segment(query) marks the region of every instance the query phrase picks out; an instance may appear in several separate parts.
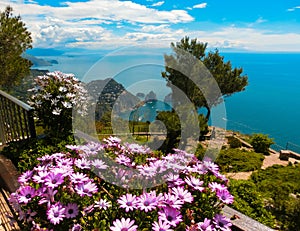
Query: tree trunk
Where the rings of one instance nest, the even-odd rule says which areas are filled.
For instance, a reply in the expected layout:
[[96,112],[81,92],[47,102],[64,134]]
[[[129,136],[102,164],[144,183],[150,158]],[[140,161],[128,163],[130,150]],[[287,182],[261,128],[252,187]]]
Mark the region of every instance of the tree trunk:
[[211,113],[211,110],[209,106],[207,105],[204,107],[207,109],[207,113],[205,118],[208,123]]

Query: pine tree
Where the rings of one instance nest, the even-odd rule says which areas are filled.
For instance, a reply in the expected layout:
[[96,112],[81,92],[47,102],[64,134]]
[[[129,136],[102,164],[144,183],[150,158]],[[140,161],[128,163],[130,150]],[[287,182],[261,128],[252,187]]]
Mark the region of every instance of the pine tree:
[[0,12],[0,86],[3,90],[7,91],[11,90],[13,86],[18,85],[25,76],[29,74],[31,65],[32,65],[30,61],[22,57],[22,55],[27,49],[32,48],[32,42],[31,33],[27,29],[25,25],[21,20],[21,16],[13,16],[12,11],[14,10],[9,6],[7,6],[4,12]]
[[190,40],[187,36],[179,42],[175,44],[171,43],[173,54],[169,55],[165,55],[165,71],[161,74],[167,81],[172,90],[173,96],[173,103],[180,102],[180,95],[176,93],[179,89],[188,97],[195,106],[197,108],[205,107],[207,109],[206,120],[208,120],[210,116],[211,107],[215,106],[222,102],[223,98],[237,92],[243,91],[248,83],[247,75],[242,76],[243,68],[232,68],[230,61],[225,62],[223,57],[220,55],[218,50],[206,52],[207,47],[207,43],[203,43],[199,42],[195,39]]

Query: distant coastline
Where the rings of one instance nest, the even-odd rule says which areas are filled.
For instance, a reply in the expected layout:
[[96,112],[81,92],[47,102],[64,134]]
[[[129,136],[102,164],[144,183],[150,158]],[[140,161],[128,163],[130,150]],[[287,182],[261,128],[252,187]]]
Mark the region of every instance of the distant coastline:
[[42,67],[53,66],[51,65],[59,64],[57,60],[56,59],[46,60],[42,58],[38,58],[32,55],[27,54],[23,54],[23,57],[31,61],[33,65],[33,68]]

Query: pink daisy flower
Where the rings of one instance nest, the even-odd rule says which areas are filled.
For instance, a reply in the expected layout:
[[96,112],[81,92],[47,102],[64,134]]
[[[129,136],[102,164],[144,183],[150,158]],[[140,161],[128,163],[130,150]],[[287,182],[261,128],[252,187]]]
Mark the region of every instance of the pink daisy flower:
[[77,184],[84,183],[90,180],[86,174],[77,172],[76,173],[72,173],[70,176],[71,181],[75,184]]
[[116,201],[120,204],[120,208],[124,208],[126,212],[132,211],[137,208],[137,200],[135,195],[130,194],[126,194],[122,196]]
[[229,219],[228,219],[224,216],[220,214],[216,214],[213,219],[213,223],[215,228],[218,229],[222,230],[223,231],[231,231],[230,226],[232,226],[232,225]]
[[51,188],[55,188],[62,184],[64,181],[64,177],[62,173],[58,173],[50,172],[48,176],[45,179],[45,184],[46,186]]
[[165,193],[162,201],[163,203],[162,207],[164,207],[168,206],[176,209],[180,209],[184,203],[185,202],[176,195],[168,193]]
[[176,188],[172,188],[172,193],[175,195],[184,202],[191,203],[194,199],[191,193],[187,190],[186,190],[182,187],[178,187]]
[[216,194],[217,196],[223,203],[228,204],[232,204],[234,200],[234,198],[227,189],[223,189],[225,190],[217,190]]
[[58,224],[64,219],[65,215],[65,208],[59,203],[55,203],[57,204],[53,205],[48,209],[47,214],[47,218],[49,219],[51,223],[55,225]]
[[212,231],[213,229],[213,228],[211,224],[211,220],[206,218],[205,218],[203,222],[201,222],[197,223],[198,229],[198,230],[203,231]]
[[159,217],[159,221],[160,220],[164,221],[174,227],[176,227],[182,221],[182,216],[180,212],[176,209],[170,207],[166,207],[162,210],[158,212]]
[[153,191],[149,193],[144,193],[136,200],[138,201],[137,205],[140,210],[144,210],[146,212],[150,211],[155,209],[158,203],[158,199],[160,199],[156,196],[156,192],[154,191]]
[[27,183],[30,178],[31,180],[32,174],[33,176],[33,171],[29,170],[25,172],[19,176],[18,181],[20,183]]
[[23,203],[27,204],[28,202],[32,200],[32,198],[36,196],[37,193],[35,189],[30,186],[23,186],[25,187],[21,187],[19,192],[18,199],[19,203]]
[[74,203],[70,203],[66,206],[65,207],[65,214],[66,218],[75,218],[79,213],[78,205]]
[[125,221],[125,218],[121,218],[121,220],[117,219],[117,220],[113,222],[113,226],[112,226],[109,228],[113,231],[136,231],[138,226],[133,224],[135,221],[134,220],[130,220],[130,218],[127,218]]
[[97,185],[93,183],[89,181],[90,182],[81,183],[75,186],[75,190],[81,197],[86,196],[92,197],[92,193],[96,193],[98,190]]
[[100,199],[99,201],[95,201],[95,203],[94,208],[98,208],[106,210],[107,208],[111,207],[111,202],[108,201],[104,199]]
[[204,187],[202,187],[202,186],[204,182],[199,179],[192,176],[188,177],[187,178],[186,176],[185,181],[191,188],[192,186],[192,189],[197,190],[201,192],[204,191]]
[[222,185],[216,182],[212,182],[208,184],[208,187],[213,191],[211,192],[215,192],[219,190],[223,190],[227,188],[226,187],[225,185]]
[[158,222],[155,221],[152,225],[152,230],[155,231],[173,231],[173,228],[172,230],[170,224],[169,224],[165,221],[159,220]]

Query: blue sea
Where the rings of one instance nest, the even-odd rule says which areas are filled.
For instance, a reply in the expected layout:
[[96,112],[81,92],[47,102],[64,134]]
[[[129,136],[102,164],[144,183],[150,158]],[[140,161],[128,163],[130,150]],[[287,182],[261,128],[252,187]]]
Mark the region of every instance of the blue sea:
[[[300,53],[220,53],[224,57],[225,61],[231,61],[233,67],[243,67],[243,73],[247,75],[249,84],[245,91],[234,94],[232,96],[225,98],[226,118],[225,117],[227,130],[232,130],[247,134],[258,133],[263,133],[274,139],[275,143],[272,147],[277,150],[288,148],[295,151],[300,152]],[[165,81],[161,76],[161,72],[164,71],[164,62],[163,53],[159,52],[142,52],[129,54],[125,52],[119,52],[106,55],[94,53],[95,54],[64,54],[57,57],[47,56],[39,57],[48,60],[56,59],[59,64],[47,67],[38,67],[52,71],[58,70],[68,73],[74,73],[77,77],[85,82],[97,79],[103,79],[112,77],[125,86],[125,88],[134,94],[141,93],[147,94],[151,90],[155,92],[159,100],[163,101],[166,94],[170,93]]]

